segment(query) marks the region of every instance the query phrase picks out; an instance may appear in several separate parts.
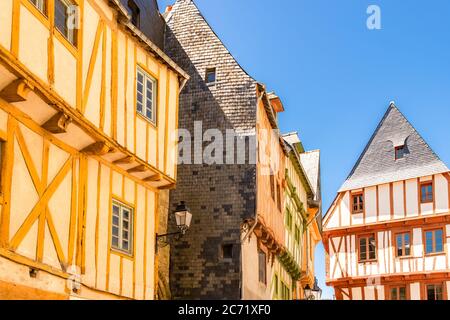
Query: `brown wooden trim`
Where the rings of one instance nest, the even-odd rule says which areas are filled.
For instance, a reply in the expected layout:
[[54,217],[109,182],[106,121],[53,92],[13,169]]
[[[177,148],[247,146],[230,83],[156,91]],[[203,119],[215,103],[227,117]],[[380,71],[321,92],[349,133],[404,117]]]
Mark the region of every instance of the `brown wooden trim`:
[[[422,236],[423,242],[422,240],[424,258],[425,257],[430,256],[440,255],[444,255],[445,253],[445,246],[444,246],[446,242],[446,227],[444,226],[428,226],[422,228]],[[434,252],[435,248],[435,238],[434,233],[432,238],[433,242],[433,252],[427,254],[426,251],[426,232],[434,231],[438,231],[439,230],[443,231],[442,232],[442,245],[443,251],[441,252]]]
[[[363,214],[364,216],[365,208],[365,194],[364,189],[361,191],[353,193],[351,191],[350,196],[350,204],[351,214]],[[361,196],[363,197],[362,204],[362,209],[358,209],[356,212],[354,209],[354,201],[353,201],[355,197],[359,197]],[[358,208],[361,204],[358,200],[357,203]]]
[[[441,280],[446,281],[450,276],[450,272],[424,272],[420,273],[408,273],[400,274],[380,275],[379,279],[380,281],[380,285],[387,285],[391,283],[406,282],[411,282],[428,281],[432,282],[437,280]],[[367,283],[368,276],[363,277],[353,277],[341,278],[337,280],[330,280],[326,281],[326,285],[330,286],[341,287],[352,287],[350,286],[357,287]]]
[[[376,232],[372,232],[374,233],[358,234],[356,237],[355,250],[357,257],[358,264],[364,264],[376,262],[378,261],[378,256],[377,252],[378,248],[378,237]],[[360,255],[360,239],[365,237],[368,241],[371,236],[373,236],[375,240],[375,259],[372,259],[368,258],[364,260],[361,260]],[[366,245],[366,250],[367,258],[369,255],[369,243],[367,240]]]
[[427,280],[426,280],[420,283],[420,287],[421,297],[422,300],[427,300],[427,286],[430,285],[441,285],[442,287],[442,300],[446,300],[448,299],[448,295],[446,281],[449,278],[443,278],[445,279]]
[[418,217],[406,219],[399,221],[394,221],[378,223],[368,224],[364,226],[358,226],[346,228],[339,228],[331,229],[324,231],[322,235],[324,239],[331,236],[336,237],[342,235],[349,234],[355,234],[359,233],[364,232],[368,233],[377,231],[395,228],[408,227],[414,227],[432,224],[437,223],[446,223],[450,222],[450,214],[446,213],[427,217]]

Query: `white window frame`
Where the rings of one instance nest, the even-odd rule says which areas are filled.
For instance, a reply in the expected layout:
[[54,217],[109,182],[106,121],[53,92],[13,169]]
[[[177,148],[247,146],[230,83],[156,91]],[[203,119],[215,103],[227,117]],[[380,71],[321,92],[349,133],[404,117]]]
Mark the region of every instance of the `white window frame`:
[[[137,67],[136,82],[136,112],[143,116],[146,119],[156,126],[157,113],[156,102],[157,104],[157,99],[158,81],[147,72],[140,67]],[[152,83],[151,97],[148,96],[148,82]],[[146,114],[149,109],[151,113],[151,118]],[[139,89],[139,84],[143,85],[142,86],[142,93]],[[142,76],[142,84],[139,80],[139,76]],[[143,97],[141,102],[139,98],[140,94]],[[151,104],[150,109],[148,103],[150,102]]]
[[[129,255],[133,255],[133,246],[134,210],[133,208],[119,201],[114,199],[112,202],[111,233],[111,247],[112,249]],[[125,249],[123,245],[124,240],[128,242],[128,249]],[[128,236],[126,239],[122,236],[124,231],[128,231]],[[127,220],[124,216],[124,212],[127,211],[130,213]],[[113,244],[113,238],[118,238],[118,244],[116,245]],[[125,230],[124,225],[125,220],[128,222],[128,230]],[[114,227],[117,227],[118,231],[117,237],[114,233]],[[114,207],[118,207],[118,214],[114,214]],[[118,217],[118,225],[114,223],[114,217]]]
[[46,15],[46,8],[45,1],[47,0],[29,0],[33,5],[35,7],[43,14]]
[[[71,29],[67,27],[67,34],[62,30],[59,29],[56,23],[56,13],[57,15],[56,6],[56,2],[59,1],[66,7],[66,14],[67,14],[70,7],[71,6],[75,5],[75,3],[69,0],[55,0],[54,11],[55,28],[74,46],[78,45],[77,44],[76,39],[77,34],[75,31],[75,29]],[[66,25],[68,24],[67,18],[65,21]]]

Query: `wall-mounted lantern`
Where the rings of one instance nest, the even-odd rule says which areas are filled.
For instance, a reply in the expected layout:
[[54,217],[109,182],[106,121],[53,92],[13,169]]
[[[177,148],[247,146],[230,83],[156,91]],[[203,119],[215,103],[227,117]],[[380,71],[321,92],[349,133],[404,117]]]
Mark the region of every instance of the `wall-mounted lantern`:
[[156,234],[156,248],[161,247],[168,245],[167,238],[171,236],[178,236],[177,239],[178,240],[187,232],[190,226],[192,219],[192,214],[189,209],[186,205],[184,201],[181,201],[177,206],[174,213],[177,227],[180,231],[160,235]]

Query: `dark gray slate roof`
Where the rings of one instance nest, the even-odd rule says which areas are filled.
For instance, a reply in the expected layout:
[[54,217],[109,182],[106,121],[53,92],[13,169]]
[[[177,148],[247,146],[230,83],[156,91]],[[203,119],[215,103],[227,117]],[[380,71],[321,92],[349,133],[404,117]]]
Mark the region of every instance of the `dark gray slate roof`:
[[[345,182],[342,186],[339,192],[361,188],[386,183],[446,172],[450,171],[449,170],[399,110],[392,102],[365,149]],[[395,147],[403,145],[406,147],[406,154],[404,158],[395,160]]]

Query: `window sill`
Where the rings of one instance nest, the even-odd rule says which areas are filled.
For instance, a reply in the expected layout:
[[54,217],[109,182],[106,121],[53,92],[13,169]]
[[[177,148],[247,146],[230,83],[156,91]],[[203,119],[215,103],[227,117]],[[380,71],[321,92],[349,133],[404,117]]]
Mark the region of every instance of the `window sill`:
[[414,256],[410,255],[408,256],[396,256],[396,259],[403,260],[407,260],[415,258]]
[[371,259],[373,260],[358,261],[359,264],[364,264],[377,263],[378,261],[378,259]]
[[145,121],[151,125],[156,129],[157,127],[156,123],[151,120],[136,110],[136,116],[140,118]]
[[426,253],[425,252],[424,257],[431,257],[440,256],[444,256],[447,254],[444,252],[437,252],[435,253]]
[[129,254],[125,252],[121,251],[117,249],[111,248],[110,251],[110,253],[120,256],[129,260],[134,260],[134,256],[133,254]]

